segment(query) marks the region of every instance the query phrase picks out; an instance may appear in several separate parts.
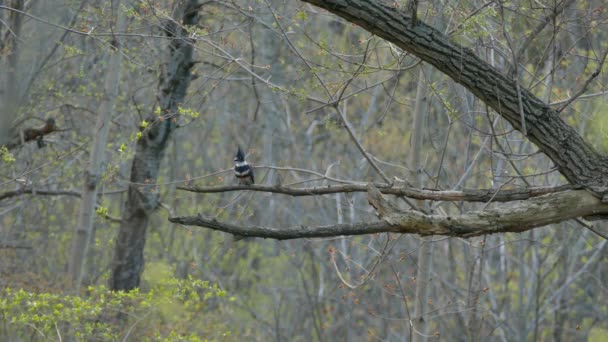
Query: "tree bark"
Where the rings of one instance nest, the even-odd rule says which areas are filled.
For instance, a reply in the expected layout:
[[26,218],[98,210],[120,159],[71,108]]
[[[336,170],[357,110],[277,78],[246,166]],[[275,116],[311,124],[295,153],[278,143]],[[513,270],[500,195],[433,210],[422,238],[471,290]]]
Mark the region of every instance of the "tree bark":
[[517,130],[521,130],[521,123],[519,95],[523,106],[527,136],[534,143],[555,163],[562,175],[572,183],[584,186],[599,195],[606,193],[608,189],[608,158],[600,154],[584,141],[574,128],[566,124],[559,116],[558,112],[527,90],[522,88],[518,93],[516,82],[476,56],[471,50],[452,42],[442,33],[419,20],[413,27],[411,18],[405,16],[398,10],[377,0],[302,0],[325,9],[393,43],[429,63],[465,87],[504,118]]
[[[184,27],[173,21],[168,21],[165,27],[166,34],[172,38],[169,48],[169,60],[160,77],[160,106],[162,113],[162,117],[156,119],[146,128],[142,130],[142,137],[137,141],[136,152],[132,164],[130,182],[126,204],[122,216],[122,221],[116,243],[111,272],[110,286],[111,290],[129,290],[139,287],[141,275],[144,263],[143,256],[148,222],[151,214],[159,205],[158,190],[155,185],[157,178],[161,161],[169,141],[170,134],[175,129],[178,112],[178,106],[182,103],[191,80],[191,69],[193,65],[193,40],[188,38],[189,34]],[[195,26],[198,22],[198,10],[200,6],[196,0],[184,1],[178,12],[182,14],[182,25],[187,26]]]

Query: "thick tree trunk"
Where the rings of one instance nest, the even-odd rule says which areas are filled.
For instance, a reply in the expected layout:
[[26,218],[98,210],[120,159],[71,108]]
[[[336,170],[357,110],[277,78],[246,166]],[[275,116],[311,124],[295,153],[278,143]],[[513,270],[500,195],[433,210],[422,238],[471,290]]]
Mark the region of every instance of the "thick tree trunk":
[[[169,47],[170,56],[161,76],[159,96],[163,119],[158,118],[146,128],[138,141],[132,167],[127,200],[122,217],[122,221],[115,248],[115,252],[112,263],[110,286],[112,290],[129,290],[139,287],[140,279],[144,263],[143,256],[148,222],[151,214],[158,206],[158,189],[155,185],[163,155],[169,141],[170,134],[175,128],[175,120],[178,113],[178,107],[184,100],[191,78],[191,68],[193,64],[193,41],[188,38],[189,34],[184,28],[173,21],[168,21],[165,28],[166,34],[173,38]],[[194,0],[187,0],[181,5],[182,21],[183,26],[192,26],[198,24],[198,2]]]
[[[93,226],[99,181],[101,176],[110,123],[119,89],[120,73],[122,56],[120,44],[116,44],[116,49],[112,51],[109,61],[108,72],[105,82],[105,91],[106,97],[102,103],[95,128],[95,134],[91,149],[89,166],[85,173],[78,222],[73,236],[71,258],[69,263],[68,272],[74,291],[78,293],[81,285],[86,255]],[[113,11],[117,16],[116,32],[122,32],[125,21],[120,9],[120,0],[115,0],[112,5]]]
[[[302,0],[325,9],[393,43],[429,63],[465,87],[500,114],[516,129],[521,129],[520,103],[516,83],[513,79],[508,78],[498,70],[479,58],[469,49],[452,42],[440,32],[418,20],[413,27],[411,19],[398,10],[378,0]],[[575,130],[561,119],[558,113],[526,89],[521,89],[520,93],[528,138],[534,143],[555,163],[559,170],[571,183],[582,185],[599,194],[605,194],[608,190],[608,158],[595,151]]]

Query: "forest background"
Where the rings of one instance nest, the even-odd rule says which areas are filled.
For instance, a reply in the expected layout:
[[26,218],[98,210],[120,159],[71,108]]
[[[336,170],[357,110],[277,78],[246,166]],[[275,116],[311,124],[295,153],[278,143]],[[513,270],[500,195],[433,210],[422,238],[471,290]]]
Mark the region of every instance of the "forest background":
[[[264,341],[399,340],[604,340],[608,338],[607,237],[605,195],[608,151],[605,59],[608,53],[608,12],[603,1],[408,1],[229,1],[77,0],[43,1],[0,0],[0,155],[0,307],[2,340],[62,340],[69,337],[106,340],[233,340],[241,338]],[[237,186],[231,169],[237,146],[242,146],[255,170],[257,186]]]

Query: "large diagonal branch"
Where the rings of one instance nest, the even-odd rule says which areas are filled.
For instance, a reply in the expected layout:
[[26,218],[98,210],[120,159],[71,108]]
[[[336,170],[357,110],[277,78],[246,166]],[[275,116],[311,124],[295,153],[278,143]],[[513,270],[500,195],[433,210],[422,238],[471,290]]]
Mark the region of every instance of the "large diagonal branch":
[[[516,83],[498,70],[479,58],[469,49],[455,43],[439,31],[418,20],[414,26],[412,20],[397,9],[378,0],[303,0],[352,22],[428,62],[463,86],[496,111],[516,129],[521,130],[520,104]],[[555,163],[559,170],[571,183],[581,185],[599,194],[603,194],[608,191],[608,159],[594,150],[575,130],[561,119],[557,112],[526,89],[521,89],[521,98],[528,138],[534,143]]]
[[368,201],[376,210],[381,220],[349,224],[340,224],[324,226],[299,226],[284,228],[278,228],[258,226],[242,226],[223,222],[202,215],[179,217],[170,217],[169,221],[186,225],[203,227],[242,236],[268,238],[280,240],[304,238],[314,238],[372,234],[383,232],[391,232],[404,234],[439,235],[465,237],[508,232],[521,232],[553,223],[584,216],[608,214],[608,205],[585,190],[564,191],[510,204],[454,216],[429,215],[413,210],[404,210],[397,208],[384,198],[380,191],[372,185],[368,185]]
[[451,216],[437,215],[424,215],[414,211],[398,209],[385,199],[378,189],[372,186],[368,186],[368,201],[377,211],[379,217],[393,226],[400,227],[402,233],[416,233],[422,235],[444,235],[466,237],[508,232],[523,232],[531,229],[580,217],[608,214],[608,205],[587,191],[583,190],[566,191],[542,196],[523,201],[515,202],[505,205],[500,205],[479,211],[473,211],[460,215]]
[[[483,202],[506,202],[527,199],[561,191],[576,189],[576,186],[570,185],[564,185],[553,187],[536,187],[516,189],[475,189],[460,191],[443,191],[418,189],[411,187],[389,186],[383,186],[380,184],[373,184],[378,188],[381,193],[386,194],[406,197],[419,200],[450,201]],[[193,187],[177,187],[178,189],[198,193],[217,193],[243,190],[274,193],[297,197],[304,196],[313,196],[339,193],[368,192],[367,184],[343,184],[338,185],[311,187],[306,188],[275,185],[231,185],[215,186]]]

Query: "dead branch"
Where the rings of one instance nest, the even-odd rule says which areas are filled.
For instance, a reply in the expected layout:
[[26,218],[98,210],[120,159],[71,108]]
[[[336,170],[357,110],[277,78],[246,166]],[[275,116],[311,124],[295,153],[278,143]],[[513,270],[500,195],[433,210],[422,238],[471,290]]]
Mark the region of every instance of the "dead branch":
[[380,219],[378,221],[311,227],[304,226],[284,228],[277,228],[258,226],[241,226],[223,222],[202,215],[181,217],[169,217],[170,222],[203,227],[245,237],[257,237],[281,240],[307,238],[333,237],[347,235],[360,235],[387,232],[410,234],[467,237],[506,232],[521,232],[546,225],[580,217],[608,213],[608,204],[603,203],[589,192],[584,190],[566,191],[544,195],[524,201],[454,216],[428,215],[417,211],[400,209],[385,199],[379,189],[370,184],[368,188],[368,201],[375,208]]
[[[524,200],[548,194],[560,192],[568,190],[580,189],[581,188],[573,185],[563,185],[552,187],[533,187],[517,189],[475,189],[460,191],[451,191],[425,190],[418,189],[411,187],[393,186],[389,187],[378,184],[373,184],[381,193],[390,195],[403,196],[414,199],[423,200],[448,201],[485,202],[506,202],[520,200]],[[243,190],[274,193],[282,194],[296,197],[303,196],[310,196],[340,193],[367,192],[367,184],[362,183],[360,184],[346,184],[303,188],[299,188],[276,185],[237,185],[186,187],[177,187],[177,189],[187,191],[199,193],[217,193]]]

